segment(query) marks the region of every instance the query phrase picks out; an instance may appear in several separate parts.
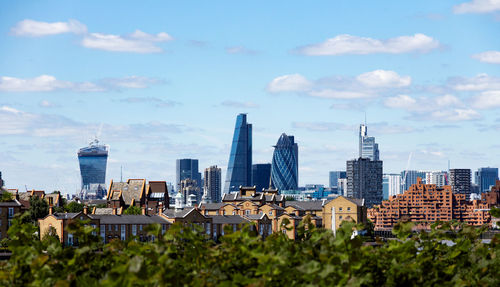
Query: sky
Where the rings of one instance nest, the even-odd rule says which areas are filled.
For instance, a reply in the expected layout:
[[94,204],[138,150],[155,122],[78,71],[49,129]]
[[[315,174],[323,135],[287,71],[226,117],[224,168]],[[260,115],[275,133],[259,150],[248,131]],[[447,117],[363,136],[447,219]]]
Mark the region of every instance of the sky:
[[110,148],[106,181],[119,180],[121,166],[124,178],[175,181],[175,159],[197,157],[201,169],[214,165],[221,167],[224,181],[236,117],[240,113],[248,113],[248,122],[253,124],[253,163],[271,162],[274,145],[282,133],[294,135],[299,147],[299,184],[328,184],[328,171],[345,170],[346,160],[357,157],[359,124],[367,121],[368,135],[377,138],[385,173],[399,173],[402,169],[447,170],[449,160],[451,168],[500,167],[500,0],[434,1],[122,1],[0,1],[0,169],[7,188],[53,190],[75,194],[81,183],[76,152],[96,137]]

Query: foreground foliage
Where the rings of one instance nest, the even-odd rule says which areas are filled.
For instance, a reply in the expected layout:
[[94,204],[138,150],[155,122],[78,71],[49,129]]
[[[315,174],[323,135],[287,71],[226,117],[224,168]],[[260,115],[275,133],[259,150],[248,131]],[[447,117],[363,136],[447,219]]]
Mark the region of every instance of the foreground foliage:
[[[351,238],[352,229],[356,227],[353,223],[344,223],[334,236],[331,231],[314,229],[308,222],[299,226],[299,240],[291,241],[283,233],[276,233],[264,240],[256,236],[247,225],[242,231],[231,233],[229,229],[217,245],[200,230],[174,225],[162,236],[160,226],[152,226],[149,232],[159,239],[150,243],[114,241],[106,245],[99,242],[99,238],[92,234],[92,228],[79,223],[71,226],[71,230],[79,239],[80,246],[76,248],[62,247],[57,239],[49,236],[43,242],[37,239],[37,228],[30,224],[20,224],[21,219],[16,219],[9,231],[10,240],[8,244],[13,253],[11,260],[0,262],[0,285],[5,286],[162,286],[167,285],[182,286],[248,286],[330,286],[334,285],[349,286],[500,286],[500,239],[497,235],[488,245],[481,242],[479,229],[446,224],[435,225],[430,233],[411,234],[411,224],[400,224],[393,230],[399,239],[375,245],[366,245],[360,237]],[[445,240],[454,244],[445,244]]]

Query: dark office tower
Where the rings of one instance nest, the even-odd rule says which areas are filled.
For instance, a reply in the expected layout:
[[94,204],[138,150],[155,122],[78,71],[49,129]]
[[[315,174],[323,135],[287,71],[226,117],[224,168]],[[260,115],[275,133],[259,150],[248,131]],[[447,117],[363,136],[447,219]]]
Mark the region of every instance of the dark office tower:
[[210,197],[210,201],[214,203],[221,202],[221,169],[216,166],[212,166],[210,167],[205,169],[204,174],[204,192]]
[[179,191],[181,181],[187,179],[191,179],[196,181],[196,185],[200,191],[202,186],[201,178],[201,174],[198,168],[198,159],[177,159],[176,162],[176,187]]
[[81,186],[81,193],[85,199],[102,199],[106,194],[105,182],[108,153],[108,146],[100,144],[97,138],[94,141],[90,143],[88,147],[81,148],[78,152],[78,157],[80,168],[82,185]]
[[477,186],[478,184],[479,189],[479,193],[489,192],[491,187],[491,186],[495,186],[497,180],[499,179],[498,174],[498,168],[492,168],[486,167],[488,168],[479,168],[475,173],[475,182]]
[[4,186],[4,182],[2,178],[2,174],[0,171],[0,188]]
[[468,200],[470,199],[471,187],[471,170],[469,169],[450,169],[449,172],[449,183],[451,186],[453,193],[459,193],[466,194]]
[[363,124],[361,126],[360,124],[359,139],[359,157],[364,158],[368,158],[372,160],[379,160],[379,149],[374,137],[368,137],[367,132],[367,126]]
[[344,171],[330,171],[329,174],[329,187],[332,188],[338,188],[338,180],[341,179],[346,178],[346,172]]
[[383,161],[373,161],[367,158],[360,158],[353,160],[347,161],[346,167],[347,183],[347,197],[357,198],[365,200],[365,204],[368,208],[381,203],[383,195]]
[[298,190],[298,145],[294,141],[294,136],[287,136],[284,132],[278,140],[273,154],[271,172],[272,186],[280,191],[287,190]]
[[246,114],[239,114],[237,117],[230,155],[228,165],[224,189],[224,193],[229,193],[235,191],[239,191],[239,186],[250,186],[252,182],[251,177],[252,155],[252,125],[247,123],[247,119]]
[[256,190],[261,192],[264,188],[267,189],[270,187],[271,173],[271,165],[272,164],[269,163],[265,164],[256,164],[252,165],[252,186],[256,186]]

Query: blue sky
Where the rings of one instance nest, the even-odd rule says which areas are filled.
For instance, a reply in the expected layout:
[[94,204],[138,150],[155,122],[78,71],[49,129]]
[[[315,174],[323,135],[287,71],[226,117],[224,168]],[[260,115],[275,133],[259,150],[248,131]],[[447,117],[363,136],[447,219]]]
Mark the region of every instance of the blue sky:
[[271,162],[272,148],[282,132],[294,135],[299,145],[299,184],[313,183],[328,184],[328,170],[345,169],[345,161],[357,156],[357,128],[367,114],[369,135],[377,137],[385,173],[398,172],[406,167],[409,154],[413,154],[410,169],[445,170],[450,159],[452,168],[476,168],[486,166],[499,166],[500,140],[500,0],[469,1],[133,1],[2,1],[0,9],[0,168],[8,188],[58,190],[74,194],[80,184],[76,151],[88,143],[100,131],[100,140],[110,146],[107,180],[118,179],[123,165],[124,177],[173,181],[175,177],[175,159],[189,157],[200,159],[200,168],[218,164],[225,174],[236,114],[245,112],[254,127],[254,163]]

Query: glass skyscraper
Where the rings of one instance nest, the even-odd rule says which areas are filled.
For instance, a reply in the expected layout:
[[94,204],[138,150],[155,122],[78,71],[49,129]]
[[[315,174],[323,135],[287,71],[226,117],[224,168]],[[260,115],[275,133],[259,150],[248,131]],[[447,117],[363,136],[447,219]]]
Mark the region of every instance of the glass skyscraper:
[[367,134],[367,126],[363,124],[361,126],[360,124],[359,141],[359,157],[362,158],[368,158],[371,160],[379,160],[379,149],[374,137],[368,137]]
[[224,193],[229,193],[234,191],[238,191],[240,186],[250,186],[252,183],[252,129],[252,125],[247,123],[247,118],[246,114],[239,114],[237,117],[228,165],[224,189]]
[[279,190],[293,190],[298,188],[298,145],[294,141],[294,136],[287,136],[284,132],[280,137],[277,143],[273,154],[271,172],[272,185]]
[[200,191],[203,185],[201,182],[201,174],[199,171],[199,164],[198,159],[177,159],[176,162],[176,186],[179,191],[181,181],[187,179],[191,179],[196,181],[196,184]]
[[78,152],[78,158],[80,167],[82,186],[81,184],[82,193],[85,198],[102,198],[106,194],[105,182],[108,153],[108,147],[105,145],[101,145],[96,138],[94,141],[90,143],[88,147],[81,148]]
[[252,165],[252,185],[255,186],[257,191],[262,191],[262,189],[266,188],[266,189],[270,187],[271,169],[271,164],[267,163],[265,164],[256,164]]
[[486,167],[488,168],[479,168],[475,173],[475,182],[479,187],[479,193],[489,192],[491,187],[491,186],[495,186],[497,180],[499,179],[498,174],[498,168],[492,168]]
[[338,188],[338,180],[341,179],[345,179],[346,177],[346,172],[344,171],[330,171],[329,174],[329,187],[332,188]]

